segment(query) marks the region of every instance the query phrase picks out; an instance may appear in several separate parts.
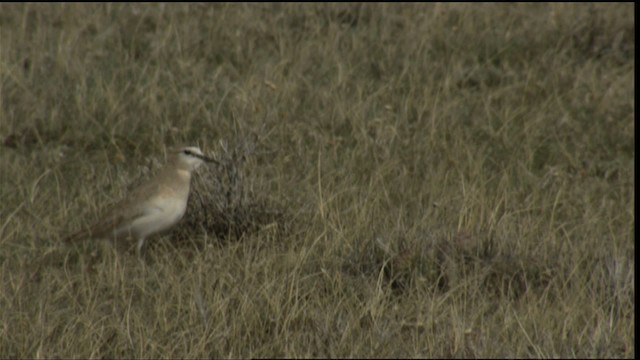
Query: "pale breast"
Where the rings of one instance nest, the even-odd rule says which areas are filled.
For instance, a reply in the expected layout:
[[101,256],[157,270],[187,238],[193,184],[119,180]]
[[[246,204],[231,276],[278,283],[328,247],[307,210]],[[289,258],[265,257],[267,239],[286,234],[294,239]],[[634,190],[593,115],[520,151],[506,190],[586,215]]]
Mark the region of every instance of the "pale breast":
[[146,205],[149,206],[147,211],[145,211],[145,215],[135,220],[131,225],[131,232],[137,238],[145,238],[159,232],[164,232],[177,223],[183,216],[186,210],[187,203],[186,198],[166,197],[156,197]]

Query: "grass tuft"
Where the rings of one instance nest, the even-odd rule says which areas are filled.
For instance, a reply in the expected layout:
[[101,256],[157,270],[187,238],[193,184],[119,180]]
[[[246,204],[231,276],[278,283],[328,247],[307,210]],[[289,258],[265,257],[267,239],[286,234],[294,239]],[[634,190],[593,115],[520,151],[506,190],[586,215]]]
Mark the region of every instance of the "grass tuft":
[[[635,169],[635,22],[630,4],[2,4],[0,8],[0,358],[130,358],[383,357],[456,358],[553,357],[632,358],[635,354]],[[106,206],[124,197],[132,186],[150,177],[164,161],[167,150],[178,144],[196,145],[220,162],[195,171],[186,217],[167,235],[147,239],[143,259],[101,241],[63,245],[62,236],[91,224]]]

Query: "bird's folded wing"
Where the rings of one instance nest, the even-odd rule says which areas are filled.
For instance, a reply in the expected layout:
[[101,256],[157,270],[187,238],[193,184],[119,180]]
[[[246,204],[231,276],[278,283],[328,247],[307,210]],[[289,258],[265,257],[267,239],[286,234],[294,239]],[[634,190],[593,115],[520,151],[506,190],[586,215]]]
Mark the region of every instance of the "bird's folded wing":
[[84,239],[96,239],[112,237],[114,232],[123,225],[128,222],[132,222],[138,218],[146,215],[144,209],[138,208],[126,212],[114,213],[112,210],[103,220],[99,221],[88,228],[77,232],[65,238],[66,243],[67,242]]
[[147,215],[149,208],[136,204],[136,200],[142,199],[146,199],[152,194],[158,190],[158,185],[152,182],[143,185],[131,191],[125,199],[111,206],[104,214],[101,218],[102,220],[97,222],[87,229],[84,229],[65,237],[64,241],[68,242],[82,239],[93,238],[107,238],[113,236],[114,231],[127,222],[132,222],[138,218]]

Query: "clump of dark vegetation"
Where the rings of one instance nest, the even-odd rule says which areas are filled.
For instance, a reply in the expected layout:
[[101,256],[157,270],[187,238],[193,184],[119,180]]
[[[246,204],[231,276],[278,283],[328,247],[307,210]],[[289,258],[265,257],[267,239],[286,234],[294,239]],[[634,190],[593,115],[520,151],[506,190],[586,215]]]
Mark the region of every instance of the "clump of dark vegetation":
[[247,136],[236,140],[232,145],[222,139],[215,157],[217,163],[202,167],[194,177],[192,184],[192,189],[185,218],[173,232],[172,238],[178,241],[192,239],[199,234],[205,233],[224,242],[238,240],[244,236],[252,233],[265,226],[274,226],[283,230],[286,225],[286,213],[282,207],[262,194],[254,188],[255,181],[247,176],[246,165],[255,155],[258,136]]
[[392,243],[400,244],[397,250],[391,249],[386,239],[379,235],[345,257],[343,268],[344,274],[372,276],[383,274],[385,281],[398,296],[411,289],[419,283],[428,283],[435,291],[444,293],[458,287],[475,287],[474,292],[479,292],[485,296],[505,296],[511,299],[517,298],[529,291],[544,291],[550,284],[550,280],[557,275],[558,264],[524,254],[517,254],[512,247],[500,250],[493,244],[496,240],[488,238],[482,239],[467,232],[461,231],[452,236],[430,234],[416,237],[410,241],[403,239]]

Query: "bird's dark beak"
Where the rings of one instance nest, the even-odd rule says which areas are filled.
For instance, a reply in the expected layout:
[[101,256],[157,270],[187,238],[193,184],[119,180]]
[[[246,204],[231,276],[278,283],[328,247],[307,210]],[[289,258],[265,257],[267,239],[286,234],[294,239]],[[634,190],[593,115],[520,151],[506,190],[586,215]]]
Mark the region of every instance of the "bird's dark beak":
[[218,164],[220,163],[215,159],[202,155],[195,155],[199,158],[206,162]]

